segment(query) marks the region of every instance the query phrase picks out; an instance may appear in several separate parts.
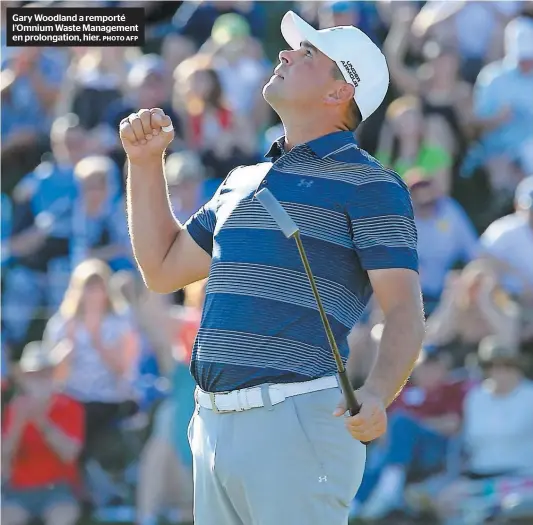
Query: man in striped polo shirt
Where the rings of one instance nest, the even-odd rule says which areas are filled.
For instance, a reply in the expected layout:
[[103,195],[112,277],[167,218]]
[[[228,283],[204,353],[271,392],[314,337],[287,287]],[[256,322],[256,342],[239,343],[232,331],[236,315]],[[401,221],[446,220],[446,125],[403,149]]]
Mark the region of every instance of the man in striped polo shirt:
[[[424,327],[417,268],[416,235],[409,192],[399,177],[356,146],[352,131],[380,105],[388,88],[388,68],[381,52],[364,33],[351,26],[317,31],[290,11],[283,19],[281,30],[292,50],[280,52],[280,64],[265,87],[264,96],[283,121],[286,134],[271,147],[268,162],[237,168],[230,172],[212,199],[182,226],[174,219],[169,207],[162,157],[173,136],[171,121],[160,109],[143,109],[121,122],[121,138],[129,160],[128,195],[129,227],[136,259],[148,287],[166,294],[200,279],[209,277],[201,325],[192,356],[191,371],[198,384],[197,407],[188,430],[194,461],[196,525],[341,525],[347,522],[349,505],[361,482],[365,460],[364,442],[378,438],[386,429],[386,407],[402,388],[419,354]],[[335,375],[336,368],[309,284],[294,242],[285,238],[254,195],[267,186],[298,224],[330,323],[345,361],[348,356],[347,334],[358,321],[372,292],[386,317],[380,350],[367,379],[355,395],[362,406],[359,416],[347,416]]]

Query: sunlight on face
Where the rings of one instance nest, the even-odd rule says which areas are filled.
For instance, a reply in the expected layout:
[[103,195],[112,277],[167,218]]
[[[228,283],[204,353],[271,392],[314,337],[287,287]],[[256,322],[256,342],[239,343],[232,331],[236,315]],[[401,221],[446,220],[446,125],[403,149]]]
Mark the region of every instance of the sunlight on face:
[[321,103],[328,92],[334,86],[335,80],[332,74],[334,62],[309,43],[303,42],[299,49],[282,51],[279,56],[280,63],[276,68],[274,74],[263,89],[263,94],[266,101],[276,110],[289,106],[305,109]]
[[97,278],[88,282],[85,287],[83,293],[83,299],[84,307],[88,310],[98,311],[100,312],[105,310],[108,300],[108,292],[104,282]]

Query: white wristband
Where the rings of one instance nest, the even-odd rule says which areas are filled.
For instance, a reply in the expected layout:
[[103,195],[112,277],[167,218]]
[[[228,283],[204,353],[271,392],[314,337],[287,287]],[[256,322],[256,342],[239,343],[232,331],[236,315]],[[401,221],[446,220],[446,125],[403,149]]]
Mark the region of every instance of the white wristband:
[[174,129],[172,123],[170,125],[162,127],[162,131],[167,132],[169,132],[173,130]]

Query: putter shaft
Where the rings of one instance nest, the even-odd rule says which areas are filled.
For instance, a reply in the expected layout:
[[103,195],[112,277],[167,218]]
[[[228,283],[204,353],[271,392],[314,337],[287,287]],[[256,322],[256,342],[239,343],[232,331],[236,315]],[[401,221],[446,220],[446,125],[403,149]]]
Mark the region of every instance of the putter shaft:
[[305,250],[298,230],[292,236],[295,240],[296,244],[317,304],[319,312],[337,367],[338,375],[341,386],[346,399],[348,409],[351,415],[359,413],[360,407],[356,399],[354,391],[348,376],[337,345],[328,319],[320,297],[316,283],[309,264]]

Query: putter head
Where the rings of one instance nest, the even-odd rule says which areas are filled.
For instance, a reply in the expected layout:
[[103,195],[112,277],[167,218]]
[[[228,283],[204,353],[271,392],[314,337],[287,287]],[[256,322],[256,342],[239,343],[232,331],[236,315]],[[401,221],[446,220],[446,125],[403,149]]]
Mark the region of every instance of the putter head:
[[255,196],[274,220],[283,233],[288,238],[293,237],[299,230],[299,228],[279,202],[267,188],[262,188]]

